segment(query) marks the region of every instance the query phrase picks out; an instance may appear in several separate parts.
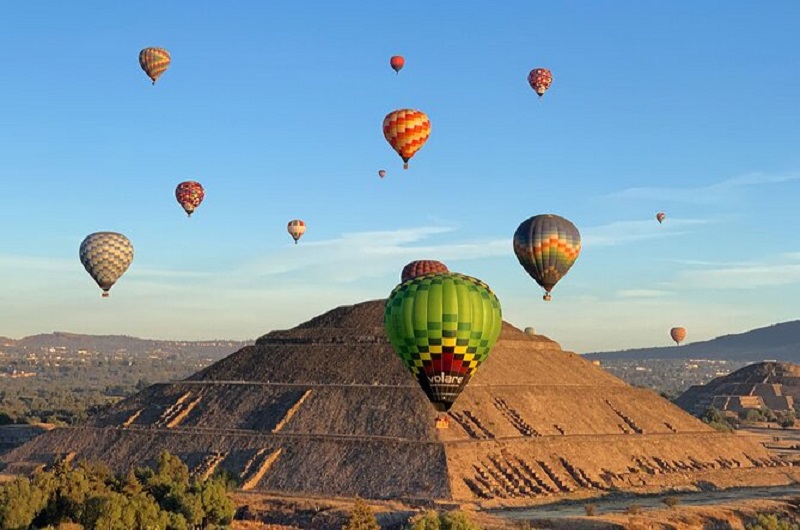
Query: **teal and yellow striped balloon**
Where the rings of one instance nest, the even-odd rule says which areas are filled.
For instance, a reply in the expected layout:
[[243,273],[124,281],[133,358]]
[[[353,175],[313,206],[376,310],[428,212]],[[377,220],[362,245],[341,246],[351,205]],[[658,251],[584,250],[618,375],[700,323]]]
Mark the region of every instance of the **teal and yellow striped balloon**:
[[581,246],[581,240],[579,232],[573,223],[562,217],[551,214],[535,215],[521,223],[514,234],[513,241],[514,251],[520,263],[528,274],[541,286],[545,289],[544,300],[550,301],[550,292],[556,284],[569,270],[575,262],[580,252]]
[[502,319],[500,302],[488,286],[478,279],[458,273],[433,273],[414,278],[399,285],[393,290],[386,303],[384,321],[385,331],[395,351],[415,377],[436,409],[440,411],[448,411],[483,361],[487,358],[501,331]]
[[151,80],[154,85],[159,77],[164,73],[169,66],[171,61],[170,53],[166,49],[154,47],[148,47],[140,51],[139,56],[139,62],[141,67]]

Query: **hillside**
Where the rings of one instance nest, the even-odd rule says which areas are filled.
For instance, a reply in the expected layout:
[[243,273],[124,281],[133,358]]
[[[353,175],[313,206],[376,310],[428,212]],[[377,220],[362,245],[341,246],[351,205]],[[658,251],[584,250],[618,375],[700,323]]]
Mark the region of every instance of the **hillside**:
[[466,502],[484,506],[519,505],[557,497],[602,495],[612,491],[662,491],[666,489],[777,483],[793,480],[793,471],[754,443],[712,429],[649,390],[633,388],[544,336],[526,334],[506,322],[490,356],[449,412],[450,428],[436,429],[434,408],[393,350],[383,331],[384,299],[334,309],[290,330],[274,331],[185,380],[151,386],[77,426],[53,430],[0,457],[5,472],[25,472],[67,453],[76,458],[99,459],[117,471],[150,462],[165,448],[181,457],[195,474],[206,475],[222,468],[239,478],[241,489],[282,495]]
[[74,354],[80,350],[110,354],[123,352],[129,356],[140,357],[156,352],[180,354],[194,358],[211,357],[218,357],[252,342],[248,341],[221,340],[190,341],[145,339],[122,335],[90,335],[65,332],[52,332],[54,333],[32,335],[19,339],[0,337],[0,347],[5,354],[10,355],[56,349],[59,353]]
[[587,353],[584,357],[590,360],[630,360],[653,359],[703,359],[749,361],[757,362],[767,360],[773,360],[800,364],[800,320],[776,324],[766,327],[754,329],[743,333],[726,335],[709,340],[683,344],[679,346],[658,347]]

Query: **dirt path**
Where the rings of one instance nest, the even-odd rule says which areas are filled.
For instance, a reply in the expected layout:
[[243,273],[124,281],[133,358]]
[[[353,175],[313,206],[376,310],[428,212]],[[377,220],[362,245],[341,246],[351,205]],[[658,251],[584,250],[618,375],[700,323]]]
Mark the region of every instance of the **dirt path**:
[[674,497],[678,499],[678,506],[700,506],[728,504],[738,501],[744,501],[774,499],[782,499],[800,496],[800,484],[787,486],[756,488],[736,488],[718,491],[675,493],[668,493],[656,495],[618,495],[608,499],[596,498],[578,501],[569,501],[533,508],[492,510],[488,512],[508,519],[518,520],[569,518],[587,515],[585,505],[595,505],[595,515],[617,514],[624,513],[630,506],[635,505],[645,509],[661,509],[666,508],[662,500],[667,497]]

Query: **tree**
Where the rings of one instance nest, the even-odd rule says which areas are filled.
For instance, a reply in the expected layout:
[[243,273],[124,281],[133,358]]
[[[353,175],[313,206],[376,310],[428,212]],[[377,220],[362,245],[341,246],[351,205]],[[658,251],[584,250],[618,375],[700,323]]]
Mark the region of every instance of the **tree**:
[[459,511],[453,511],[445,514],[440,517],[442,530],[481,530],[469,517],[465,512]]
[[357,497],[347,523],[343,528],[343,530],[380,530],[380,527],[374,514],[368,505],[361,499]]
[[748,422],[753,423],[761,421],[763,417],[761,411],[754,409],[748,409],[745,413],[744,420]]
[[0,489],[0,528],[28,528],[32,523],[35,517],[47,504],[47,498],[28,478],[18,477],[12,481],[3,485]]
[[225,477],[214,477],[214,478],[196,483],[194,487],[201,501],[201,505],[204,513],[203,524],[204,529],[209,526],[226,526],[230,524],[235,514],[235,505],[232,500],[228,497],[226,487],[227,483]]
[[439,516],[437,512],[433,510],[429,510],[423,514],[418,515],[414,517],[409,521],[412,525],[410,530],[442,530]]
[[233,518],[235,507],[227,495],[225,478],[219,477],[209,480],[189,478],[188,469],[179,458],[165,452],[159,456],[157,470],[146,468],[115,476],[104,465],[82,462],[73,468],[68,460],[57,461],[49,470],[38,472],[31,480],[21,477],[0,486],[0,529],[51,528],[64,526],[116,530],[143,528],[155,530],[187,530],[199,528],[210,530],[227,526]]

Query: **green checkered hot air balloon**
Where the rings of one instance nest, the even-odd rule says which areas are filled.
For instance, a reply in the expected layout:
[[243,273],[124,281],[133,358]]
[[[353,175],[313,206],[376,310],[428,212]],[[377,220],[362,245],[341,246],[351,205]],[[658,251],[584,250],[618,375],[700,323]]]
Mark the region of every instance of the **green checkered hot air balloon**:
[[500,302],[488,286],[478,279],[458,273],[433,273],[413,278],[399,285],[394,289],[386,302],[384,324],[387,335],[396,352],[417,380],[436,409],[443,412],[448,411],[482,362],[487,358],[501,331],[502,319]]

